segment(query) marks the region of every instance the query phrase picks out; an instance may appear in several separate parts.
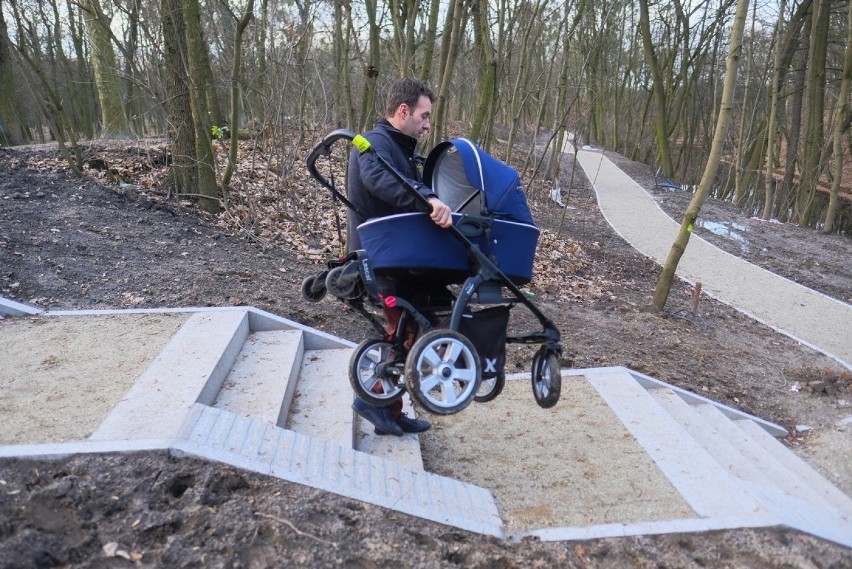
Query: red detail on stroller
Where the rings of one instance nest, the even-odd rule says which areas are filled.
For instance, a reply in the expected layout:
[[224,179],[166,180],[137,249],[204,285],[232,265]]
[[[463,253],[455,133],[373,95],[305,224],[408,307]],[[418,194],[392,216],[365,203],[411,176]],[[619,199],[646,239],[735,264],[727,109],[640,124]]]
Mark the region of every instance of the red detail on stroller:
[[[531,280],[533,260],[539,232],[533,223],[517,171],[487,154],[467,138],[439,143],[426,159],[423,180],[453,211],[453,226],[443,230],[430,221],[427,213],[407,213],[372,219],[357,228],[363,248],[328,262],[325,269],[302,282],[303,297],[316,303],[328,292],[364,316],[380,336],[366,339],[354,350],[349,367],[350,382],[357,396],[371,405],[385,406],[395,403],[407,390],[418,404],[432,413],[449,414],[461,411],[473,401],[483,402],[493,400],[504,387],[505,343],[541,344],[532,361],[532,390],[537,404],[545,409],[556,405],[562,386],[559,366],[560,334],[553,322],[517,287]],[[347,130],[334,130],[313,148],[306,161],[310,175],[350,209],[358,210],[317,167],[319,157],[332,157],[331,147],[339,140],[348,140],[391,173],[429,211],[428,201],[397,171],[369,147],[369,142]],[[403,295],[380,296],[375,278],[385,275],[414,275],[432,294],[407,298]],[[541,325],[541,330],[516,334],[507,333],[510,307],[521,304],[531,311]],[[393,331],[388,331],[368,306],[381,309],[392,304],[402,312]],[[420,335],[411,345],[411,331],[415,323]]]

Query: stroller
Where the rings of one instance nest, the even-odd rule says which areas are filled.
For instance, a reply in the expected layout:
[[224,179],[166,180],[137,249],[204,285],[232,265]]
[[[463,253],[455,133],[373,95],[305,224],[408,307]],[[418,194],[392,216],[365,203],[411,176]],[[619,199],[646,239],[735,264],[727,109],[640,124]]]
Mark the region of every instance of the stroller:
[[[424,161],[424,181],[453,211],[453,226],[442,230],[424,213],[404,213],[370,220],[357,227],[363,248],[328,262],[325,269],[302,281],[303,298],[316,303],[329,293],[368,319],[380,336],[361,341],[350,358],[349,379],[356,396],[374,406],[388,406],[407,393],[426,410],[438,414],[453,414],[467,407],[472,401],[485,402],[497,397],[505,385],[504,363],[506,343],[541,344],[532,361],[531,378],[534,397],[539,406],[546,409],[556,405],[561,391],[559,330],[518,287],[532,279],[532,266],[539,233],[533,222],[516,170],[490,156],[471,141],[462,138],[438,144]],[[308,172],[338,200],[354,211],[358,208],[316,167],[319,157],[331,157],[335,142],[348,139],[362,154],[367,153],[406,187],[430,211],[428,201],[389,163],[370,148],[369,140],[340,128],[330,133],[312,149],[307,159]],[[382,275],[415,275],[418,280],[443,292],[426,299],[379,295],[375,278]],[[509,309],[518,304],[525,305],[540,322],[542,330],[508,335]],[[385,306],[403,309],[395,334],[389,334],[373,312]],[[409,350],[405,349],[406,332],[412,319],[419,327],[419,335]]]

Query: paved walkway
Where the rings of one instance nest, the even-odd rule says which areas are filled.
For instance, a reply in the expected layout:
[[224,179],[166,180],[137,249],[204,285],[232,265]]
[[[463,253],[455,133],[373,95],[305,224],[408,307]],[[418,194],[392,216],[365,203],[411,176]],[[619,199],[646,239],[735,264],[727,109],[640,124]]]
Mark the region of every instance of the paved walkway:
[[[677,275],[692,283],[701,282],[703,292],[733,307],[765,324],[826,354],[852,370],[852,306],[800,285],[732,255],[693,235],[678,266]],[[578,160],[596,191],[599,206],[609,224],[627,241],[640,252],[662,265],[665,261],[679,230],[679,223],[671,219],[657,204],[653,197],[599,151],[583,149],[578,152]]]

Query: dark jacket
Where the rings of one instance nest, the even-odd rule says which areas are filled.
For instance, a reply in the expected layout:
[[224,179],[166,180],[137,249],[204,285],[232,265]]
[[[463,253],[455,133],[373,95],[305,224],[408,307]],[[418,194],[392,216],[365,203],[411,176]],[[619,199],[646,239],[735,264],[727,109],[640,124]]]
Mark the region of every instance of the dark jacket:
[[[367,154],[362,154],[354,147],[350,155],[348,174],[348,198],[365,216],[359,216],[356,212],[349,211],[349,251],[361,248],[355,227],[370,219],[406,212],[417,211],[421,209],[415,200],[414,196],[381,165]],[[415,188],[426,197],[436,196],[431,190],[422,183],[421,176],[414,159],[414,151],[418,141],[397,130],[384,118],[376,124],[373,129],[365,134],[373,149],[413,183]]]

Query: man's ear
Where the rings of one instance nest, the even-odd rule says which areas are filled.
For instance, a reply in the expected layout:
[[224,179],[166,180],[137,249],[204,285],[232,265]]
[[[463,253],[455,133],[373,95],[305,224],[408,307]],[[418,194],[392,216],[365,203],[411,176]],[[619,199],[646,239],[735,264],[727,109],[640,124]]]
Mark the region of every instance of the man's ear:
[[397,114],[401,116],[400,117],[404,119],[409,114],[410,110],[407,104],[405,103],[401,103],[397,110]]

